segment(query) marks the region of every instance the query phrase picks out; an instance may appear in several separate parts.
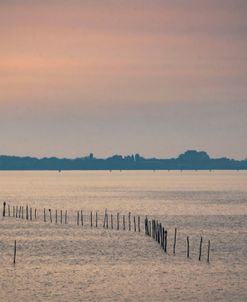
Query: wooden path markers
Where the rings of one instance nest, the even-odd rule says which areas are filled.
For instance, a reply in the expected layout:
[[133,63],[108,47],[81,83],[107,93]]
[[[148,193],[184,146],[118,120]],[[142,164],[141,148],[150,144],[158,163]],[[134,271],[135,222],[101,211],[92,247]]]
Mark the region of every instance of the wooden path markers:
[[77,225],[79,225],[79,211],[77,211]]
[[44,222],[46,222],[46,211],[44,207]]
[[6,207],[6,202],[4,200],[3,205],[3,217],[5,217]]
[[168,234],[167,230],[165,230],[164,235],[164,252],[167,253],[167,232]]
[[190,256],[190,249],[189,238],[187,235],[187,258],[191,257]]
[[64,221],[65,224],[68,224],[68,217],[67,210],[65,210]]
[[208,240],[208,247],[207,260],[208,264],[210,261],[210,240]]
[[83,211],[81,209],[81,224],[83,227],[83,221],[84,223],[83,218]]
[[14,251],[13,264],[17,263],[16,262],[16,239],[14,242]]
[[134,215],[134,232],[136,232],[136,217]]
[[117,230],[119,230],[119,213],[117,213]]
[[176,248],[176,244],[177,232],[177,228],[175,228],[174,237],[173,249],[173,253],[175,256]]
[[96,220],[95,223],[96,229],[98,226],[98,212],[96,211],[95,217],[96,215],[95,220]]
[[52,216],[51,209],[47,210],[49,211],[50,217],[50,221],[52,224]]
[[93,224],[93,214],[91,210],[90,217],[90,225],[92,228]]
[[123,229],[125,232],[125,215],[123,215]]
[[62,214],[62,210],[60,210],[60,224],[62,224],[63,218]]
[[129,227],[129,231],[131,231],[131,212],[128,213]]
[[140,216],[138,216],[138,230],[140,233]]
[[113,229],[113,215],[111,213],[111,229]]
[[202,240],[203,240],[201,236],[200,240],[199,251],[199,261],[201,261],[202,247]]
[[10,218],[10,205],[8,205],[8,215]]
[[57,225],[57,217],[58,219],[57,214],[57,210],[55,210],[55,222]]

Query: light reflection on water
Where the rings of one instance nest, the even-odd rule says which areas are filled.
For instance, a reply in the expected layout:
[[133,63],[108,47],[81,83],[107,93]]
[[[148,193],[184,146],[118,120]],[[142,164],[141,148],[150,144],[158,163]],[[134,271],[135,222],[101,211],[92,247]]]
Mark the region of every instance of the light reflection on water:
[[[94,172],[76,172],[68,171],[63,173],[51,172],[0,172],[0,202],[6,201],[13,205],[24,205],[29,204],[34,208],[38,208],[38,220],[34,222],[11,218],[0,219],[0,301],[161,301],[246,301],[247,264],[247,172],[223,171],[185,172],[153,172],[149,171],[135,172],[131,171],[115,172],[102,171]],[[134,215],[148,216],[160,220],[168,230],[168,255],[165,255],[156,242],[144,236],[143,225],[141,234],[127,231],[107,230],[102,228],[103,213],[106,207],[114,216],[114,229],[116,225],[116,213],[127,215],[129,211]],[[68,210],[68,225],[58,225],[47,223],[43,222],[43,207],[57,210]],[[99,229],[89,226],[89,213],[92,210],[100,213]],[[83,228],[76,225],[76,210],[84,210],[86,224]],[[206,243],[209,238],[212,242],[211,265],[206,264]],[[178,228],[176,256],[171,255],[174,227]],[[202,263],[198,262],[199,239],[202,234],[204,242]],[[186,236],[190,236],[191,244],[191,259],[186,259]],[[13,243],[17,239],[17,265],[12,266]]]

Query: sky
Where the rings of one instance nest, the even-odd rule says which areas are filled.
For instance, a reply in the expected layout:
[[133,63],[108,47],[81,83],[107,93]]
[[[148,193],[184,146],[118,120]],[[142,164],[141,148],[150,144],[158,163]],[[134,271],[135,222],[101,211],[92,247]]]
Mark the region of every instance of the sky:
[[80,157],[92,152],[95,156],[104,157],[114,154],[132,154],[139,153],[144,156],[165,158],[174,157],[188,149],[205,150],[213,157],[225,156],[238,159],[247,159],[247,0],[82,0],[0,0],[0,154],[37,156]]

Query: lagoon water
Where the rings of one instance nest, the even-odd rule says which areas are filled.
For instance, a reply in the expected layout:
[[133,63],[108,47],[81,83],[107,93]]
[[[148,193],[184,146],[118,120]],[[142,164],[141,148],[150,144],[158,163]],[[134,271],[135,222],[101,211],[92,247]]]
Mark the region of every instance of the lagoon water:
[[[34,221],[10,217],[0,218],[0,301],[60,301],[241,301],[247,301],[247,171],[241,171],[182,171],[155,171],[112,171],[100,171],[84,172],[64,171],[60,173],[54,172],[0,172],[0,204],[5,201],[12,206],[28,205],[38,209],[38,219]],[[160,220],[168,231],[168,254],[164,253],[157,243],[143,234],[143,225],[140,233],[131,231],[116,230],[116,212],[122,215],[140,215],[142,223],[145,215]],[[54,209],[68,210],[68,224],[54,224]],[[114,230],[102,228],[102,221],[105,208],[114,216]],[[89,213],[93,210],[99,212],[99,227],[90,227]],[[84,227],[76,225],[76,211],[82,209],[84,213]],[[43,222],[43,208],[52,208],[53,223],[49,223],[49,217],[47,211],[47,222]],[[175,226],[178,230],[176,256],[172,255],[173,236]],[[199,237],[203,235],[203,248],[202,261],[198,262]],[[206,263],[207,240],[211,239],[211,263]],[[191,254],[190,259],[186,259],[186,236],[190,236]],[[13,241],[17,239],[17,264],[13,266]]]

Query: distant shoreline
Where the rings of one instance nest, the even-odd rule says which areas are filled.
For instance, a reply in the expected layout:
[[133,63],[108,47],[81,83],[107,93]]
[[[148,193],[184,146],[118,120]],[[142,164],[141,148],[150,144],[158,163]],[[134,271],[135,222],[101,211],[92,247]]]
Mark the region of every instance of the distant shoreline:
[[0,171],[61,171],[65,170],[80,171],[107,171],[124,170],[122,171],[155,170],[159,171],[166,170],[223,170],[247,170],[247,159],[243,160],[239,160],[229,159],[225,157],[219,158],[210,158],[206,152],[202,151],[189,150],[180,155],[176,158],[167,159],[145,158],[138,154],[125,156],[120,155],[116,155],[106,158],[107,159],[95,158],[92,153],[89,156],[73,159],[52,157],[48,158],[23,157],[13,156],[8,156],[4,155],[0,156]]

